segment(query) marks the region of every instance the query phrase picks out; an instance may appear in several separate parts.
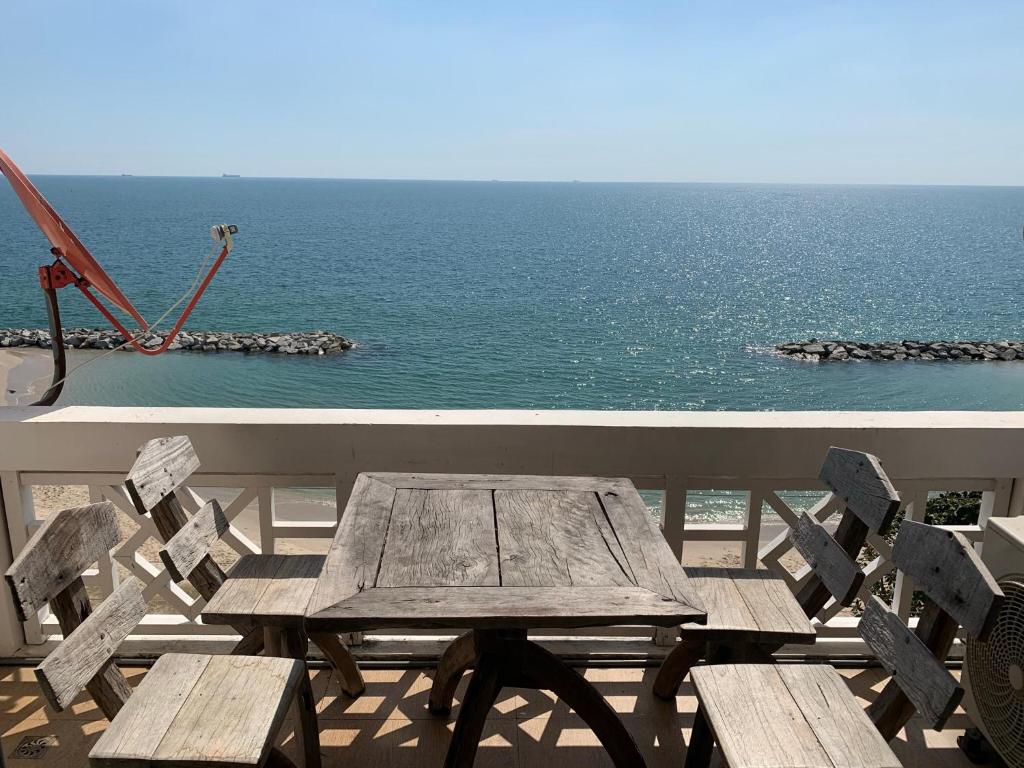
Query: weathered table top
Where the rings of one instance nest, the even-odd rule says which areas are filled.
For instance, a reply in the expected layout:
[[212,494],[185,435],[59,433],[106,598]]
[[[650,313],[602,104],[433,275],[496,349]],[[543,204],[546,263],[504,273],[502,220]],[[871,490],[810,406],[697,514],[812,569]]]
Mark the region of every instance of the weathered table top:
[[389,627],[516,629],[637,624],[669,626],[706,619],[700,599],[629,479],[608,478],[370,473],[359,475],[309,603],[306,622],[309,630],[353,631]]

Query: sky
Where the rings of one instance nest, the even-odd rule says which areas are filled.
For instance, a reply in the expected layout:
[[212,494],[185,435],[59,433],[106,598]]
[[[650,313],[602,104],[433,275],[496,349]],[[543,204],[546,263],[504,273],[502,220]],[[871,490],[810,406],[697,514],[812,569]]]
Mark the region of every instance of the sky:
[[302,177],[622,181],[965,184],[1024,185],[1024,2],[784,2],[600,2],[291,2],[159,0],[84,2],[5,0],[0,5],[0,145],[28,173],[287,176]]

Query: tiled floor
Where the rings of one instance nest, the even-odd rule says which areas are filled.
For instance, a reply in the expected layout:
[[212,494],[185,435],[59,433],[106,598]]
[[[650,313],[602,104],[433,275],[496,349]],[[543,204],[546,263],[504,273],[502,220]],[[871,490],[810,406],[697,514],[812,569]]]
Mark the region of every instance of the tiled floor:
[[[346,700],[328,670],[313,670],[313,683],[317,698],[324,765],[351,768],[359,766],[441,766],[457,709],[448,720],[435,718],[426,711],[431,672],[414,670],[366,670],[367,691],[359,700]],[[545,692],[504,690],[489,720],[476,765],[481,766],[544,766],[596,768],[612,765],[594,736],[569,709]],[[87,765],[87,752],[107,723],[85,695],[65,713],[53,713],[42,701],[31,668],[0,668],[0,724],[3,752],[9,768],[70,768]],[[638,668],[592,668],[584,672],[621,715],[650,765],[681,768],[696,702],[687,683],[674,705],[656,700],[651,691],[655,670]],[[937,768],[970,766],[956,746],[956,737],[967,725],[966,717],[958,711],[942,734],[928,731],[916,720],[892,744],[904,765]],[[880,690],[881,672],[873,669],[842,670],[854,692],[866,703]],[[294,740],[288,728],[283,749],[294,757]],[[145,669],[126,669],[130,682],[137,684]],[[36,757],[18,757],[23,752],[39,752]]]

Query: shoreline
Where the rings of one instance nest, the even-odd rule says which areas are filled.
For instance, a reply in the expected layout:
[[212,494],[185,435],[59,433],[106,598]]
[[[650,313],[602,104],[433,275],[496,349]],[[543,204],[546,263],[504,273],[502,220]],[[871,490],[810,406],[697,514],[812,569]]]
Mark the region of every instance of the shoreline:
[[52,360],[50,353],[43,350],[32,350],[20,349],[0,349],[0,387],[3,405],[24,405],[35,401],[46,391],[51,380]]

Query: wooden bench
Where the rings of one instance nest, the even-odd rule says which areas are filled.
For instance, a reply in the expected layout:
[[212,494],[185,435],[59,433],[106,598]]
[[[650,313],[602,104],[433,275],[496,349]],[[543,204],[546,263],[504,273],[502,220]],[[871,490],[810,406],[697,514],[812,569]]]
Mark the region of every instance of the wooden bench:
[[906,520],[902,525],[893,552],[893,562],[926,593],[926,606],[913,633],[889,607],[872,595],[859,626],[859,633],[892,677],[865,713],[839,674],[829,665],[713,664],[693,667],[691,674],[699,704],[685,763],[686,768],[709,766],[715,740],[730,768],[801,766],[827,768],[897,768],[901,764],[888,745],[916,711],[930,727],[940,730],[961,701],[963,690],[944,664],[959,627],[970,637],[984,638],[990,630],[1004,601],[1002,593],[969,542],[961,534]]
[[111,723],[88,755],[91,765],[99,768],[156,765],[178,768],[260,766],[286,767],[294,764],[274,746],[291,704],[298,708],[297,731],[307,768],[320,768],[320,759],[315,704],[306,667],[302,661],[283,658],[166,654],[157,661],[134,691],[112,660],[117,648],[145,616],[147,607],[139,582],[131,577],[94,610],[86,593],[82,573],[119,542],[120,534],[113,505],[107,502],[54,512],[28,542],[5,575],[22,621],[48,603],[57,617],[65,640],[34,670],[46,699],[57,712],[66,709],[84,686]]
[[876,457],[865,453],[833,447],[828,450],[819,477],[831,491],[818,505],[831,505],[837,496],[845,505],[834,536],[811,514],[805,512],[788,534],[794,546],[811,566],[808,580],[795,596],[781,574],[762,568],[755,569],[688,567],[685,572],[693,579],[708,612],[707,625],[685,625],[680,628],[681,641],[664,660],[654,683],[655,695],[671,701],[690,668],[702,658],[718,661],[766,661],[775,650],[787,643],[812,644],[817,636],[810,620],[833,598],[847,606],[854,600],[864,582],[864,573],[855,560],[870,532],[879,533],[890,526],[901,502]]
[[[165,543],[161,556],[171,576],[178,582],[187,580],[208,603],[215,601],[214,610],[202,612],[207,622],[223,621],[243,636],[234,653],[259,653],[269,640],[272,653],[280,654],[284,642],[293,650],[309,644],[301,625],[306,603],[296,600],[304,580],[309,582],[309,592],[325,560],[323,555],[244,555],[227,574],[211,556],[210,549],[228,529],[230,524],[216,500],[208,502],[190,519],[177,495],[200,465],[198,457],[187,435],[152,440],[143,445],[126,479],[126,488],[139,514],[150,514]],[[360,672],[349,650],[336,634],[317,633],[307,638],[316,644],[338,673],[342,690],[350,697],[360,696],[366,688]],[[225,610],[218,616],[216,605],[222,606]]]

